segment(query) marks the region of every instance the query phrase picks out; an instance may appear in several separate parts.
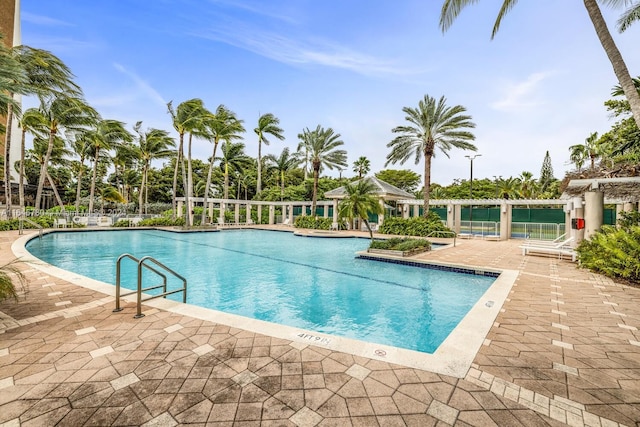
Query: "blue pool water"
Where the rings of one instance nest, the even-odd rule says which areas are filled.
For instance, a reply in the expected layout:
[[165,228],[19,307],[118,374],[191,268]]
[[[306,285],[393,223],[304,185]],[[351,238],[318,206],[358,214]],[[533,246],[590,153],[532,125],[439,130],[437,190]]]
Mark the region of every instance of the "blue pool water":
[[[138,258],[152,256],[188,279],[187,302],[216,310],[319,332],[400,347],[432,354],[496,278],[470,274],[435,270],[355,258],[355,252],[367,249],[368,239],[346,238],[336,239],[299,237],[287,232],[252,230],[229,230],[211,233],[178,233],[150,230],[51,233],[30,241],[27,248],[33,255],[55,266],[108,283],[115,283],[115,268],[117,257],[127,252]],[[135,290],[135,262],[123,261],[122,286]],[[153,277],[145,272],[145,282]],[[181,293],[171,297],[181,301]],[[177,287],[182,283],[177,281],[169,285]]]

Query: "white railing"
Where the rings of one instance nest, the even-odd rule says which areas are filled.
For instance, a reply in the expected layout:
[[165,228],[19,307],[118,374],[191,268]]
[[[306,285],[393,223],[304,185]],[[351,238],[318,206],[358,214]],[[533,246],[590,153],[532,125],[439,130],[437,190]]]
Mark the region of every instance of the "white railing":
[[461,221],[461,226],[459,235],[476,236],[480,237],[491,236],[500,236],[500,222],[484,221]]
[[565,223],[558,224],[546,223],[516,223],[512,223],[510,238],[519,238],[541,240],[554,240],[565,234]]

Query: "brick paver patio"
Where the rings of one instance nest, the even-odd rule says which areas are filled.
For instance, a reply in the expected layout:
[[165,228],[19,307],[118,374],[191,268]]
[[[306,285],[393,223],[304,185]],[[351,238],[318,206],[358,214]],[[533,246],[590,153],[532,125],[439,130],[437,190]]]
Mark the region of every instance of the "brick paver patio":
[[[553,257],[521,256],[517,241],[501,242],[467,240],[450,249],[423,254],[421,258],[466,265],[519,270],[518,279],[465,378],[460,379],[285,340],[147,307],[145,318],[134,320],[135,306],[124,302],[124,312],[112,313],[114,298],[65,282],[24,263],[14,263],[26,275],[29,292],[25,299],[0,303],[0,426],[94,425],[327,426],[431,426],[440,425],[515,426],[560,425],[593,426],[640,425],[640,289],[628,287],[576,267],[574,263]],[[0,253],[3,264],[15,258],[10,248],[18,232],[0,232]]]

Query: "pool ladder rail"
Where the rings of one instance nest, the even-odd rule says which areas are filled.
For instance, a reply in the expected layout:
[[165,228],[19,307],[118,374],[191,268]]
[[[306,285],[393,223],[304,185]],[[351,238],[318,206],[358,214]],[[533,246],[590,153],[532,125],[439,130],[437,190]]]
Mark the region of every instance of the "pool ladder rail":
[[[161,297],[165,298],[169,295],[183,291],[183,302],[186,303],[187,291],[187,280],[182,276],[160,262],[151,256],[146,256],[139,259],[130,254],[124,253],[118,259],[116,265],[116,306],[113,312],[123,311],[120,305],[120,298],[128,295],[137,294],[137,312],[134,318],[140,318],[145,316],[141,310],[142,302]],[[125,259],[129,259],[137,263],[137,290],[123,294],[121,294],[121,262]],[[142,283],[143,267],[155,273],[163,279],[163,284],[142,288]],[[172,291],[167,291],[167,276],[161,270],[170,274],[179,279],[183,282],[183,287]],[[151,290],[161,288],[164,290],[161,294],[150,296],[143,299],[141,293]],[[147,262],[155,264],[158,268],[148,265]]]

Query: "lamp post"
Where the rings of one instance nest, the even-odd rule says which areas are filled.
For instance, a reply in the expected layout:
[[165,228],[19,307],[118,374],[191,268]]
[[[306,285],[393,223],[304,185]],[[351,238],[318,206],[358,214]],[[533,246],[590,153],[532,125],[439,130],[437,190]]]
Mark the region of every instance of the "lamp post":
[[473,234],[472,231],[472,205],[471,200],[473,200],[472,190],[473,178],[473,160],[477,157],[481,156],[481,154],[476,154],[472,156],[468,155],[464,156],[467,157],[470,161],[470,197],[469,218],[469,222],[470,232],[471,238]]

